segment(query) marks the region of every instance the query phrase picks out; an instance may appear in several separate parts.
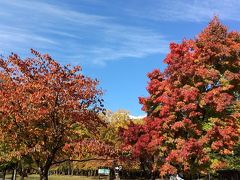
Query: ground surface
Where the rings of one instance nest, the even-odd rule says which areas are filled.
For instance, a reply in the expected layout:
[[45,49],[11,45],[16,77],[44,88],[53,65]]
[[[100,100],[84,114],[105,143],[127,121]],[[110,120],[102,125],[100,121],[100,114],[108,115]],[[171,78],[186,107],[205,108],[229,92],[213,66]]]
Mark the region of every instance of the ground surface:
[[[94,177],[78,176],[63,176],[55,175],[51,175],[50,177],[49,175],[49,180],[97,180],[98,178],[99,177]],[[39,175],[29,175],[29,176],[23,179],[27,180],[39,180]],[[5,180],[11,179],[11,177],[12,176],[8,175],[6,177],[7,179]],[[21,179],[18,177],[17,177],[17,180]],[[100,178],[103,179],[107,179],[105,178]]]

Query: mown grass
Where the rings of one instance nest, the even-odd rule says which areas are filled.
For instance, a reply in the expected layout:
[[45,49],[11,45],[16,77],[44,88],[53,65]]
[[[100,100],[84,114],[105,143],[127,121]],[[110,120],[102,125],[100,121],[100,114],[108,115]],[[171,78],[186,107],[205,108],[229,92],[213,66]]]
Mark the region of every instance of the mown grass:
[[[93,177],[79,176],[75,176],[59,175],[50,175],[49,178],[49,180],[96,180],[99,178],[97,177]],[[35,174],[31,174],[33,175],[28,175],[28,177],[23,178],[26,180],[39,180],[39,175]],[[9,179],[11,178],[11,175],[7,175],[6,178]],[[20,180],[20,178],[21,177],[17,176],[17,180]],[[106,179],[105,177],[104,179]]]

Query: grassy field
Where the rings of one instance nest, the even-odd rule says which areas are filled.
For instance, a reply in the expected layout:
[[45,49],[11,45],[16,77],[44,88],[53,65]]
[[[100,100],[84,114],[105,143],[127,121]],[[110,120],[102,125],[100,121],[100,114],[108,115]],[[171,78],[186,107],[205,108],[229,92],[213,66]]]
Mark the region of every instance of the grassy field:
[[[68,176],[60,175],[62,176],[58,175],[51,175],[50,177],[49,175],[49,180],[97,180],[98,178],[99,177],[94,177],[78,176]],[[29,175],[29,176],[23,179],[27,180],[39,180],[39,175]],[[9,179],[12,177],[9,175],[7,175],[6,178]],[[21,179],[19,178],[21,177],[17,177],[17,180]],[[105,177],[104,179],[106,179]]]

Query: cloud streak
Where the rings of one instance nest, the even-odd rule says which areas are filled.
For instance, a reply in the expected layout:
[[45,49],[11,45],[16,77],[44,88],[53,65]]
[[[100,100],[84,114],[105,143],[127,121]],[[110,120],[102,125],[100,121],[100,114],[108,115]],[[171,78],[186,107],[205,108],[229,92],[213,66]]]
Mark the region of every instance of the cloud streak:
[[[222,20],[230,20],[239,21],[240,17],[240,0],[223,0],[219,1],[213,0],[195,0],[191,1],[187,0],[160,0],[162,1],[155,0],[145,1],[147,0],[143,1],[144,5],[141,9],[135,8],[133,9],[129,8],[126,10],[129,14],[133,16],[138,17],[149,19],[157,21],[171,21],[196,22],[209,21],[214,15],[218,15]],[[139,3],[136,0],[135,3]]]
[[0,36],[1,40],[0,45],[0,52],[5,54],[11,51],[25,55],[27,54],[30,48],[34,48],[44,53],[47,52],[63,61],[69,61],[74,64],[83,63],[91,63],[103,65],[108,61],[117,60],[127,58],[139,58],[158,53],[166,53],[168,41],[158,32],[143,27],[126,25],[121,23],[117,23],[115,18],[101,15],[97,15],[68,8],[59,3],[58,5],[52,4],[42,1],[34,1],[22,0],[21,3],[16,0],[12,0],[10,1],[0,1],[0,10],[1,14],[0,19],[1,23],[0,28]]

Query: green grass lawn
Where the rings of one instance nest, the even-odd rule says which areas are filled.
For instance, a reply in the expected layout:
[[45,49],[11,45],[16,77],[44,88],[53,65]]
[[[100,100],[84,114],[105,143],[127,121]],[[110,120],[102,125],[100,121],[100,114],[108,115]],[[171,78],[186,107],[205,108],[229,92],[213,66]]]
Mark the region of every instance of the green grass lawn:
[[[65,175],[67,176],[61,175],[50,175],[49,178],[49,180],[97,180],[98,178],[99,177],[94,177],[78,176],[69,176]],[[34,175],[30,175],[27,177],[23,179],[30,180],[39,180],[39,175],[35,175],[35,174]],[[9,175],[7,175],[6,178],[8,178],[8,179],[12,177]],[[19,178],[21,177],[17,176],[17,180],[21,179]],[[106,179],[105,177],[104,179]]]

